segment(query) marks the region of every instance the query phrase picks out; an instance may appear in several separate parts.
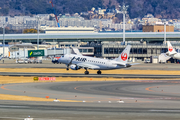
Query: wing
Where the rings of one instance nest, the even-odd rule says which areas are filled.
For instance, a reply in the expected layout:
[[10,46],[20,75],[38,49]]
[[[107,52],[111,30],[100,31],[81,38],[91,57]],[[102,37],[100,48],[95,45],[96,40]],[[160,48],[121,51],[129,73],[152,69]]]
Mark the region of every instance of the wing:
[[124,67],[124,66],[128,67],[132,67],[130,66],[140,64],[138,63],[131,63],[131,65],[129,61],[127,64],[125,63],[113,61],[113,64],[116,65]]
[[90,69],[100,69],[100,67],[95,65],[84,63],[78,63],[80,64],[76,64],[79,68]]

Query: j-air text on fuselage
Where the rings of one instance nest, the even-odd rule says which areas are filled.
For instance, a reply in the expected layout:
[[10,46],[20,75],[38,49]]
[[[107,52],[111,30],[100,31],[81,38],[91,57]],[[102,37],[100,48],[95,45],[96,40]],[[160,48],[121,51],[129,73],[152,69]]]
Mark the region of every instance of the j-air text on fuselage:
[[59,58],[59,62],[67,65],[67,68],[65,69],[69,70],[69,68],[73,70],[86,69],[85,74],[89,74],[89,73],[88,69],[97,70],[97,74],[101,74],[101,70],[106,70],[119,69],[123,68],[132,67],[130,66],[134,64],[127,64],[128,59],[131,47],[131,45],[127,45],[126,47],[120,55],[119,57],[113,60],[111,60],[99,58],[90,57],[86,56],[81,56],[83,55],[79,53],[75,54],[67,54]]

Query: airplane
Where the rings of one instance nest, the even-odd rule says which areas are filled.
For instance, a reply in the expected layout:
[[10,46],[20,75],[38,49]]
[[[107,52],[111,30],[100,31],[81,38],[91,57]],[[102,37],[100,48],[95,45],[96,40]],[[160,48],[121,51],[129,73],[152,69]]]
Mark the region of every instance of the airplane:
[[86,70],[85,73],[87,76],[89,73],[90,72],[86,69],[98,70],[97,73],[97,74],[101,74],[101,70],[106,70],[119,69],[123,68],[132,67],[130,66],[134,64],[127,64],[128,59],[131,47],[131,45],[127,45],[126,47],[120,55],[119,57],[113,60],[104,59],[100,58],[89,57],[87,56],[82,56],[79,52],[78,55],[72,54],[67,54],[59,58],[59,62],[67,65],[67,68],[65,69],[69,70],[69,68],[73,70],[85,69]]
[[180,53],[177,53],[173,47],[172,46],[170,42],[168,40],[167,42],[168,48],[168,52],[166,52],[166,56],[167,55],[170,57],[174,57],[172,58],[176,59],[180,60]]

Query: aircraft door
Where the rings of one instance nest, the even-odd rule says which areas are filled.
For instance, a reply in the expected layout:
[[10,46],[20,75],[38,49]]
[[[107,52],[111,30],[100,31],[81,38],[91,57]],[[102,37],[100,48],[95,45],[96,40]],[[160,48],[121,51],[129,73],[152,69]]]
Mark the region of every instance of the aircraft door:
[[69,64],[72,58],[68,55],[66,59],[67,64]]
[[106,61],[106,67],[109,68],[110,66],[110,61],[109,59],[107,63]]

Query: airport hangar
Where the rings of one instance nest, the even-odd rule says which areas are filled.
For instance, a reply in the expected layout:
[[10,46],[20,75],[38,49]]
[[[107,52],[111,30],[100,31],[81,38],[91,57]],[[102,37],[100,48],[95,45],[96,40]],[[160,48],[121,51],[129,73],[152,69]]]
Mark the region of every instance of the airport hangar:
[[[81,41],[82,42],[86,42],[97,41],[97,43],[92,44],[82,45],[82,47],[94,47],[94,56],[101,57],[111,58],[114,57],[118,57],[119,55],[125,47],[125,46],[120,44],[123,40],[123,33],[121,32],[100,32],[98,33],[69,33],[43,34],[39,34],[39,43],[46,42],[56,42],[59,44],[63,42],[67,42],[70,44],[73,42],[77,42]],[[130,57],[145,60],[143,59],[149,58],[152,56],[157,56],[167,51],[167,47],[166,46],[162,44],[164,40],[164,32],[126,32],[126,44],[130,43],[132,46],[131,53]],[[5,34],[4,39],[5,37],[5,42],[7,45],[10,41],[12,43],[17,42],[28,43],[37,44],[37,42],[38,34]],[[166,32],[166,39],[170,41],[180,41],[180,32]],[[0,38],[0,42],[3,42],[3,36],[1,33]],[[180,48],[178,44],[175,44],[174,47],[178,49]],[[111,42],[106,42],[106,41],[110,41]]]

